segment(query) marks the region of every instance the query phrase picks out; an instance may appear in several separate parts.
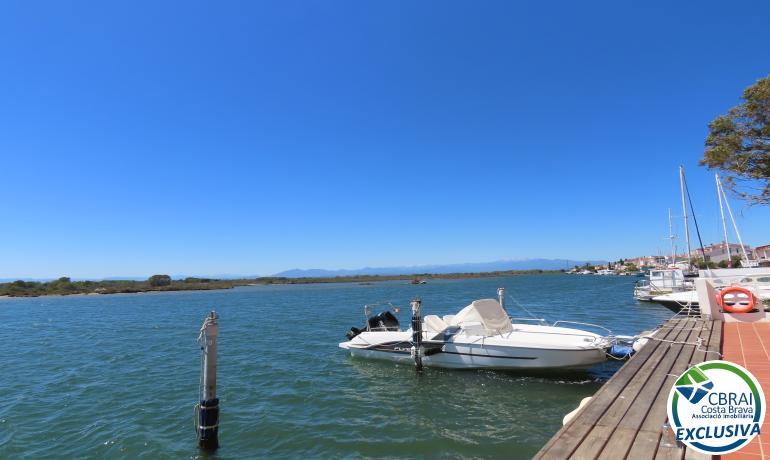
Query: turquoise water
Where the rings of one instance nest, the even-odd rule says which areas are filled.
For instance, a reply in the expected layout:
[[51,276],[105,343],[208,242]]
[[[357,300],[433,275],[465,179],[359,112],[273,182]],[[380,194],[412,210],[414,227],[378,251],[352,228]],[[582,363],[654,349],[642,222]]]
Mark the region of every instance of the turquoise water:
[[[362,326],[364,302],[391,301],[402,307],[402,325],[408,324],[408,301],[417,294],[422,298],[424,314],[452,314],[474,299],[494,297],[500,285],[538,316],[599,323],[619,334],[632,334],[654,326],[671,315],[664,307],[632,300],[634,278],[554,275],[465,280],[437,280],[418,287],[401,282],[281,286],[252,286],[223,291],[162,293],[22,299],[0,299],[0,336],[5,349],[0,355],[0,386],[5,394],[0,409],[0,458],[30,457],[103,458],[199,458],[192,418],[198,390],[199,350],[195,341],[203,318],[212,307],[220,313],[219,390],[222,406],[220,448],[214,458],[343,458],[382,457],[479,458],[529,458],[557,431],[565,414],[575,408],[581,398],[593,394],[618,366],[614,362],[599,366],[586,375],[529,376],[489,371],[457,371],[430,369],[418,376],[410,366],[352,359],[336,346],[351,325]],[[508,311],[520,315],[512,301]]]

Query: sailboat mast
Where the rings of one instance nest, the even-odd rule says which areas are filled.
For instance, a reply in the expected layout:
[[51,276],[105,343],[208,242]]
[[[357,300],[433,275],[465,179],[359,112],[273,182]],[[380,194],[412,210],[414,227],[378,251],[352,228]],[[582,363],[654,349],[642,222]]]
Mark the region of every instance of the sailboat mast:
[[685,189],[684,168],[680,165],[679,171],[680,179],[680,188],[684,222],[686,243],[687,247],[688,261],[688,267],[692,260],[690,240],[689,231],[689,227],[687,209],[685,198]]
[[675,264],[676,262],[676,256],[674,240],[675,238],[673,234],[673,230],[672,217],[671,208],[668,209],[669,225],[669,238],[671,242],[671,246],[672,254],[671,264]]
[[728,237],[726,220],[723,205],[722,192],[720,179],[718,174],[715,174],[715,178],[719,203],[721,217],[724,235],[724,245],[725,249],[728,259],[728,264],[732,265],[732,258],[729,245]]
[[726,206],[730,217],[744,257],[746,262],[745,266],[750,266],[750,260],[744,246],[742,239],[732,212],[731,207],[725,193],[722,185],[721,180],[717,179],[717,182]]

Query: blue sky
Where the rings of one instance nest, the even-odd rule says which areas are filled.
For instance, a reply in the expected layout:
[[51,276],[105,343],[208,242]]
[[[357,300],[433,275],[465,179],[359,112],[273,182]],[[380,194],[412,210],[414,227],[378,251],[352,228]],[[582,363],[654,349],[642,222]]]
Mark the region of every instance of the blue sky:
[[[768,2],[701,2],[694,4],[608,2],[423,2],[403,1],[149,2],[9,1],[0,6],[0,188],[4,209],[0,235],[0,277],[101,276],[153,274],[268,274],[294,267],[341,268],[482,261],[542,257],[608,259],[667,251],[667,208],[680,215],[677,166],[685,165],[706,242],[719,240],[718,211],[712,173],[698,166],[709,121],[737,103],[742,89],[770,73]],[[748,207],[733,199],[744,238],[749,244],[770,244],[770,208]]]

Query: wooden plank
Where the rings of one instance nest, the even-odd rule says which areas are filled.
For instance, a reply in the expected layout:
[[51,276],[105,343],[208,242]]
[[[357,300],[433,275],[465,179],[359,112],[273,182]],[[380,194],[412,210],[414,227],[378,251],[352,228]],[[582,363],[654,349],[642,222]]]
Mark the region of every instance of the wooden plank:
[[638,431],[629,451],[628,456],[629,459],[648,460],[654,458],[657,452],[661,438],[661,429],[654,431],[642,430]]
[[[711,361],[715,359],[720,359],[723,355],[712,352],[722,353],[722,334],[724,330],[724,321],[720,320],[714,320],[711,332],[711,337],[705,338],[701,350],[696,351],[690,364],[698,364],[704,361]],[[705,353],[707,349],[710,353]]]
[[[645,346],[640,352],[633,357],[607,382],[601,387],[590,402],[541,449],[535,458],[567,458],[579,444],[613,399],[616,393],[629,382],[634,373],[649,357],[659,343],[649,343],[650,347]],[[670,321],[671,325],[675,325],[679,321]]]
[[[661,344],[661,341],[651,341],[634,356],[609,380],[600,389],[591,401],[536,454],[536,458],[556,458],[561,459],[569,457],[577,448],[599,419],[613,402],[616,397],[633,379],[636,373],[650,358]],[[678,333],[678,326],[683,320],[679,318],[673,318],[665,323],[665,328],[660,338],[667,339],[674,334]]]
[[[643,366],[639,368],[628,385],[619,392],[608,408],[581,444],[575,451],[575,455],[587,458],[593,458],[600,453],[609,439],[604,428],[608,426],[612,432],[621,419],[632,406],[640,391],[646,387],[648,377],[659,367],[669,354],[670,348],[669,343],[661,342]],[[688,321],[680,321],[672,330],[668,340],[676,341],[682,339],[684,335],[689,334],[687,330]],[[619,446],[616,458],[624,455],[628,446]],[[629,427],[635,429],[638,425]],[[648,344],[654,343],[651,340]]]
[[[682,350],[674,363],[667,371],[667,375],[663,375],[654,400],[649,403],[649,409],[643,420],[639,420],[640,430],[653,431],[660,431],[667,417],[667,410],[666,405],[670,388],[669,381],[672,385],[676,377],[687,369],[691,360],[695,347],[693,346],[687,346]],[[693,330],[688,340],[695,343],[698,337],[703,337],[705,332],[705,341],[709,340],[711,323],[701,322],[695,327],[700,327],[701,331]]]
[[[649,362],[637,375],[633,385],[629,385],[618,400],[625,403],[618,406],[618,412],[611,418],[600,420],[599,424],[606,423],[616,425],[618,429],[618,435],[611,435],[604,447],[605,451],[612,454],[616,458],[624,457],[628,454],[633,441],[633,436],[629,441],[626,430],[637,431],[659,393],[666,379],[667,374],[686,346],[681,344],[667,343],[657,351],[664,353],[657,363]],[[685,342],[699,333],[691,326],[698,326],[697,322],[691,320],[681,323],[683,327],[672,341]],[[686,350],[685,354],[689,357],[691,350]],[[626,410],[620,413],[624,406]]]
[[614,430],[614,427],[606,426],[594,426],[587,437],[583,440],[575,451],[569,458],[575,460],[584,460],[595,459],[601,451],[604,444]]
[[[704,331],[703,327],[707,326],[706,333],[710,333],[708,326],[701,321],[692,321],[685,328],[686,333],[678,340],[683,343],[669,345],[669,351],[665,363],[661,362],[661,366],[655,370],[648,382],[647,387],[643,389],[638,398],[639,405],[645,408],[645,412],[634,412],[619,423],[623,426],[631,426],[640,427],[649,413],[649,409],[655,407],[662,402],[664,408],[669,389],[668,382],[674,372],[684,364],[688,363],[695,349],[695,344],[699,336]],[[692,344],[694,345],[685,345],[685,343]]]
[[[662,428],[667,416],[667,410],[666,406],[670,388],[669,383],[693,364],[704,361],[706,356],[705,349],[718,349],[718,345],[721,341],[721,321],[703,321],[701,331],[693,331],[689,338],[689,342],[696,342],[699,336],[702,340],[702,350],[697,350],[693,347],[687,346],[677,359],[669,372],[668,378],[664,381],[656,398],[651,407],[629,452],[629,458],[648,458],[653,444],[655,438],[660,440],[662,436]],[[678,455],[673,451],[682,449],[669,446],[663,449],[660,456],[667,458]]]
[[[722,353],[722,338],[724,323],[722,320],[713,320],[710,337],[704,338],[704,345],[694,352],[690,362],[680,370],[677,375],[693,365],[706,361],[713,360],[721,358],[721,354],[713,353],[716,352]],[[685,458],[698,458],[703,454],[687,449],[686,448]]]
[[[621,423],[623,418],[629,418],[627,410],[639,402],[643,403],[645,409],[649,407],[660,386],[660,382],[671,367],[681,351],[682,345],[663,342],[656,352],[656,360],[650,360],[637,373],[632,383],[620,395],[623,399],[616,400],[614,407],[598,422],[602,424],[617,425]],[[676,335],[668,340],[676,342],[684,342],[690,337],[692,321],[682,321]],[[624,427],[639,427],[643,416],[636,420],[631,417],[631,423],[627,422]]]
[[[600,454],[599,459],[615,460],[616,459],[625,457],[627,452],[634,441],[638,433],[637,428],[624,428],[618,427],[612,434],[610,439]],[[613,441],[617,446],[612,445]]]
[[684,458],[685,450],[682,448],[674,445],[674,446],[668,444],[664,445],[661,443],[658,448],[655,457],[656,460],[680,460]]
[[[670,387],[669,382],[693,364],[718,358],[717,354],[705,352],[721,351],[723,321],[709,321],[692,318],[673,318],[664,324],[660,339],[687,343],[670,344],[659,340],[650,342],[606,383],[588,404],[542,448],[535,458],[573,458],[578,459],[599,458],[682,459],[685,455],[685,450],[672,441],[670,435],[661,433],[666,419],[666,404]],[[699,338],[702,344],[699,350],[693,345]]]

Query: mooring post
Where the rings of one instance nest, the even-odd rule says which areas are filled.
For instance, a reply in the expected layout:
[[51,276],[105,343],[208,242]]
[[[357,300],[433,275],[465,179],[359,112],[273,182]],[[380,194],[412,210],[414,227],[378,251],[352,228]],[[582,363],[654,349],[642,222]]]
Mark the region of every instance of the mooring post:
[[421,372],[423,368],[422,359],[424,351],[422,344],[422,324],[420,308],[421,306],[421,300],[418,297],[411,302],[412,314],[412,329],[413,333],[412,338],[412,343],[411,354],[415,361],[416,371]]
[[201,369],[199,399],[199,408],[197,420],[197,435],[199,448],[206,450],[214,450],[218,448],[219,400],[216,396],[217,339],[218,333],[218,316],[215,311],[211,311],[204,321],[199,333],[198,342],[201,348]]

